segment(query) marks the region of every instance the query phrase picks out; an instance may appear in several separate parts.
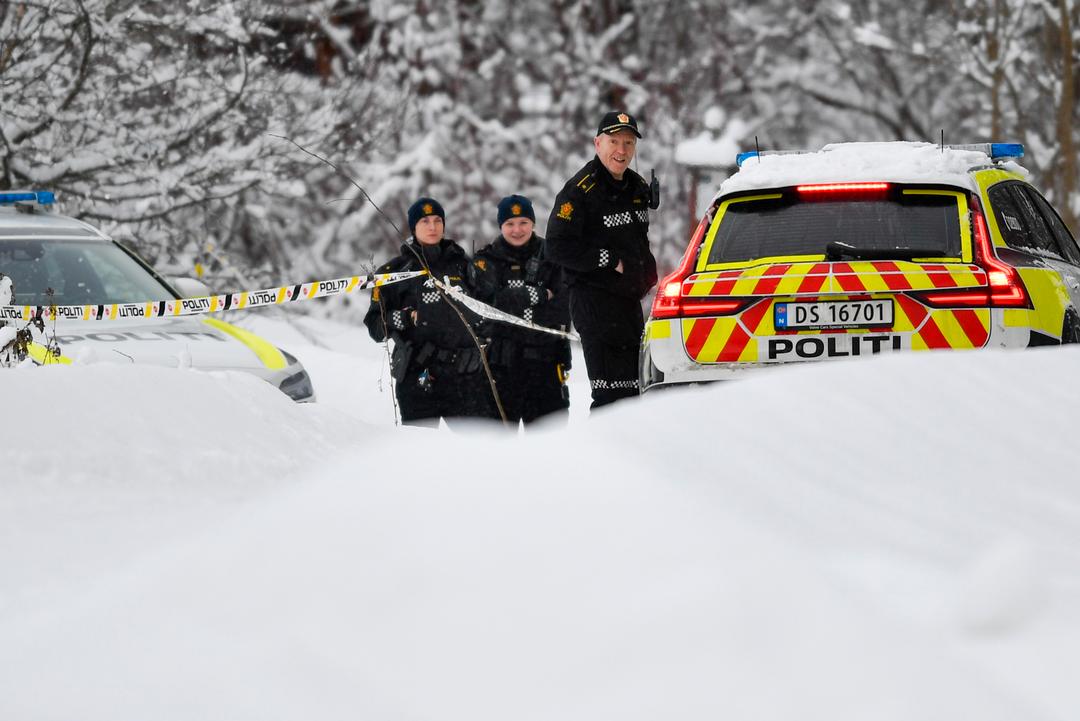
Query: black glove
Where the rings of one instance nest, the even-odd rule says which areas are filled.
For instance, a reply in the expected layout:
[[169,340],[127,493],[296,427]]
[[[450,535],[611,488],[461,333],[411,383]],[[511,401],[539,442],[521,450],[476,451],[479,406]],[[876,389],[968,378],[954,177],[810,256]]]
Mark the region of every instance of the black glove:
[[539,256],[533,256],[525,263],[525,281],[530,284],[541,284],[539,276],[541,262]]
[[519,315],[526,309],[534,307],[547,300],[547,293],[546,289],[530,284],[519,279],[509,281],[501,296],[505,309],[512,313]]

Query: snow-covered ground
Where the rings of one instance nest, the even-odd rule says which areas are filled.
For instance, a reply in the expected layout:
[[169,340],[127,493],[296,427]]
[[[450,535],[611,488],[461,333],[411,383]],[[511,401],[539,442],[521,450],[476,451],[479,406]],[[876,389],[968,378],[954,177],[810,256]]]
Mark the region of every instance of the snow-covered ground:
[[785,369],[738,383],[657,393],[588,418],[583,368],[577,364],[571,424],[516,435],[490,428],[433,431],[394,427],[383,351],[354,326],[306,320],[291,325],[259,315],[247,324],[300,357],[312,374],[321,403],[297,406],[270,386],[247,376],[109,365],[0,371],[0,719],[117,720],[583,719],[1063,720],[1080,718],[1080,349],[903,355]]

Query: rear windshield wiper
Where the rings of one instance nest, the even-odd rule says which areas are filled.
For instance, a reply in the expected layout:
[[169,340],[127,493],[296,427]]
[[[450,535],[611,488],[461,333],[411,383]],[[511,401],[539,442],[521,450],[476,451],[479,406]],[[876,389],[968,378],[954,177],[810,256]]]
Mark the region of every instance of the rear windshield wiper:
[[826,244],[825,255],[825,261],[837,261],[847,258],[861,260],[912,260],[916,258],[935,258],[942,257],[943,253],[940,249],[918,248],[858,248],[839,241],[833,241]]

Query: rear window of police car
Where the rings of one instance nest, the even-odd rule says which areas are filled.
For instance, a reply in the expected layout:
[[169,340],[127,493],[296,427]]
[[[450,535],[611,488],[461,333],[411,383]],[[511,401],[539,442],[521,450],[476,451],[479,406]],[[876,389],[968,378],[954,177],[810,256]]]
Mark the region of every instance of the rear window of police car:
[[836,241],[861,249],[881,250],[903,248],[935,249],[940,251],[942,257],[959,258],[961,253],[959,202],[956,192],[942,192],[908,189],[895,189],[871,194],[837,193],[824,198],[807,199],[793,189],[733,199],[724,212],[708,258],[708,264],[729,263],[772,257],[824,255],[828,243]]

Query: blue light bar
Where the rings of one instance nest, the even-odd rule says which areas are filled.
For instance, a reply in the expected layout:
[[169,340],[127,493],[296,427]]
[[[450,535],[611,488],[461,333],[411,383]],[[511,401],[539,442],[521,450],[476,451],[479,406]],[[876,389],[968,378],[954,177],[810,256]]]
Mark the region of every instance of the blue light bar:
[[948,144],[944,146],[946,148],[960,150],[980,152],[984,153],[992,159],[1020,158],[1024,157],[1024,147],[1022,143],[982,143],[978,144],[972,144],[954,145]]
[[737,154],[736,159],[737,164],[740,168],[747,159],[756,157],[760,159],[765,156],[782,155],[791,155],[806,154],[816,152],[816,151],[802,149],[798,150],[774,150],[746,151]]
[[737,154],[736,158],[737,166],[741,167],[745,161],[751,158],[755,157],[759,157],[758,151],[745,151]]
[[55,203],[55,194],[51,191],[38,190],[40,191],[24,191],[0,192],[0,205],[9,204],[13,204],[21,202],[33,202],[42,205],[51,205]]
[[1005,158],[1020,158],[1024,157],[1024,147],[1022,143],[990,143],[990,156],[992,159]]

